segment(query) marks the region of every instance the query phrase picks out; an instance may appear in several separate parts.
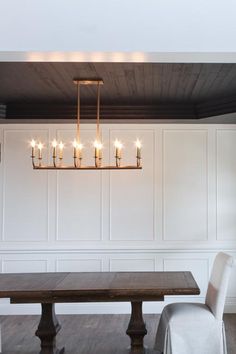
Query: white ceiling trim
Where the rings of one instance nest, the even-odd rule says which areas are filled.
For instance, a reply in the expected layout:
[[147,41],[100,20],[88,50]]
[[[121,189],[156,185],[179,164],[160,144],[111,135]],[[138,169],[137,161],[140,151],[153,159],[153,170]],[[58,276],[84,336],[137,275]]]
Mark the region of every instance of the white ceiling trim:
[[145,52],[74,52],[70,51],[66,52],[44,51],[0,51],[0,62],[54,62],[120,62],[165,63],[236,63],[236,52]]

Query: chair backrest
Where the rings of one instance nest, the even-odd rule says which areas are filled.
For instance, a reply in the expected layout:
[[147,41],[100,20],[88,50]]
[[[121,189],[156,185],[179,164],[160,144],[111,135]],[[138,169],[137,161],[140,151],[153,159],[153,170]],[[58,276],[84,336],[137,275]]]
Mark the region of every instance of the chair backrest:
[[205,303],[211,310],[214,315],[218,320],[222,320],[223,316],[224,307],[229,280],[232,268],[234,264],[234,258],[222,252],[217,254],[214,262],[209,282],[206,297]]

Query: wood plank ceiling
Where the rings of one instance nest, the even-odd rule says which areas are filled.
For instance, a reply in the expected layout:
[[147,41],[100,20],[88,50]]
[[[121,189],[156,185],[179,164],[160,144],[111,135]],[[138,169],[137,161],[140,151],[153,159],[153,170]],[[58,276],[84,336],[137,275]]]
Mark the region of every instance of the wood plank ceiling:
[[[151,119],[193,119],[213,116],[226,113],[236,112],[236,64],[176,64],[142,63],[63,63],[1,62],[0,67],[0,114],[2,118],[11,119],[59,119],[76,118],[76,88],[73,82],[73,78],[101,78],[105,81],[101,91],[101,118],[116,119]],[[81,90],[82,118],[95,118],[96,91],[96,87],[86,87]]]

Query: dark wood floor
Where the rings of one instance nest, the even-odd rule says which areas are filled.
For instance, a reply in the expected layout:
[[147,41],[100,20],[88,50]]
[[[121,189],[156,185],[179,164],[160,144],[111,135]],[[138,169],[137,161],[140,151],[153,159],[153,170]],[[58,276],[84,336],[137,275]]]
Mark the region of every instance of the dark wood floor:
[[[66,346],[65,354],[124,354],[128,352],[126,349],[129,345],[129,339],[125,333],[129,319],[128,315],[65,315],[58,316],[62,325],[62,328],[58,335],[58,347]],[[2,326],[2,336],[3,354],[34,354],[39,353],[39,342],[38,338],[34,336],[39,320],[39,316],[1,316],[0,319]],[[236,354],[236,314],[232,315],[225,315],[225,322],[228,350],[228,354]],[[154,342],[156,329],[159,319],[159,315],[144,315],[145,318],[148,334],[145,338],[145,342],[148,347],[152,349]]]

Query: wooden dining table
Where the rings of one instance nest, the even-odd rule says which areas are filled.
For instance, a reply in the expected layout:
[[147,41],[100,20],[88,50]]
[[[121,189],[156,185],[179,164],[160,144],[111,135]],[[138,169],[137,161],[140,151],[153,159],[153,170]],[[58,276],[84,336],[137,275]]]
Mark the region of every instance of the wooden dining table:
[[56,336],[61,327],[55,313],[55,303],[90,302],[131,302],[131,316],[126,333],[130,337],[131,341],[130,352],[140,353],[145,352],[144,345],[144,336],[148,333],[143,319],[142,304],[145,301],[164,301],[164,297],[170,295],[196,295],[200,294],[199,288],[191,272],[181,271],[183,272],[89,272],[28,273],[0,274],[0,298],[10,298],[10,303],[41,303],[42,312],[40,321],[35,334],[39,337],[41,344],[40,354],[60,354],[64,353],[64,348],[58,349],[56,343]]

